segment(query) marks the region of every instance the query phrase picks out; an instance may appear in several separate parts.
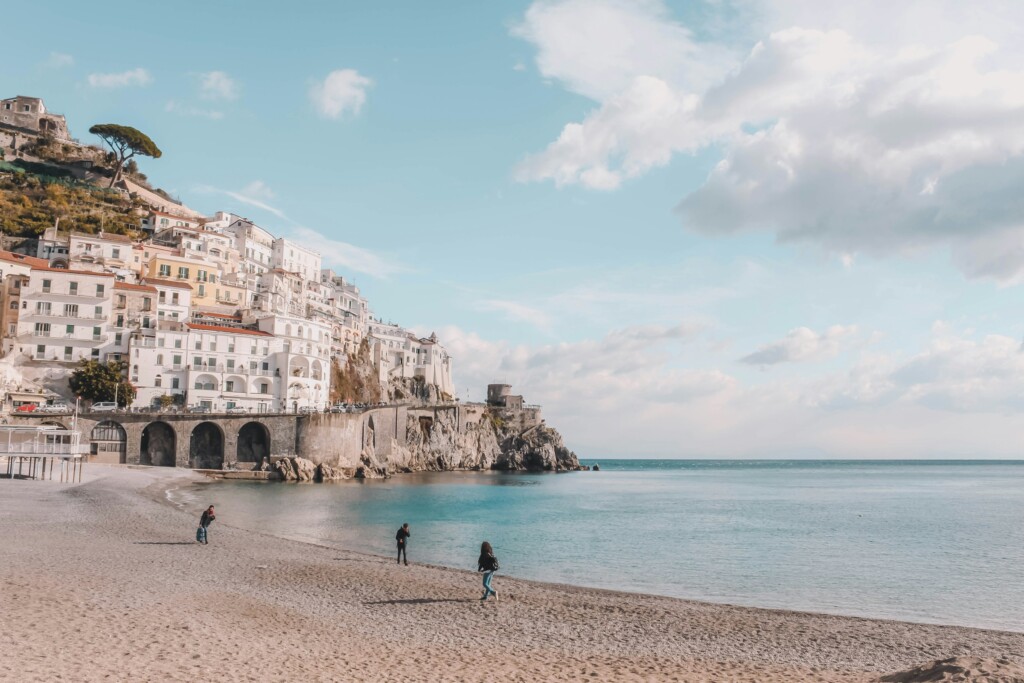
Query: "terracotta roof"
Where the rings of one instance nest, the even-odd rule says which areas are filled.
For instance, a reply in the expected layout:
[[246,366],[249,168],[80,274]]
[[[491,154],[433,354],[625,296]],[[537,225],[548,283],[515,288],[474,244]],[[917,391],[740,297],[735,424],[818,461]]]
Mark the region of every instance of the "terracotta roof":
[[61,268],[53,268],[48,266],[39,266],[33,265],[32,270],[52,272],[67,273],[79,275],[93,276],[114,278],[115,277],[113,273],[109,273]]
[[263,331],[248,329],[216,325],[196,324],[190,323],[187,325],[191,329],[203,331],[209,331],[257,336],[262,336],[271,337],[272,335]]
[[48,260],[2,250],[0,250],[0,260],[18,263],[22,263],[30,266],[34,268],[39,267],[46,267],[50,265]]
[[128,283],[123,281],[115,282],[114,288],[123,290],[138,291],[156,292],[157,288],[148,285]]
[[182,289],[187,289],[191,290],[193,288],[187,282],[167,280],[147,277],[143,277],[143,282],[146,284],[151,284],[156,286],[171,287]]

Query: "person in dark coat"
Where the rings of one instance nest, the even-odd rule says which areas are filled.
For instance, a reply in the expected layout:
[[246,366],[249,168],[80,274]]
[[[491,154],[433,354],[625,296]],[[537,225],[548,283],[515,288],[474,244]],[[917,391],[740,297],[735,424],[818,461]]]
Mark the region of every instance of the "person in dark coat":
[[216,518],[213,505],[211,505],[202,513],[197,534],[197,541],[204,544],[208,544],[208,527]]
[[398,558],[397,563],[402,563],[404,559],[405,566],[408,565],[406,549],[407,547],[407,540],[411,535],[408,523],[404,523],[400,529],[396,532],[397,550]]
[[484,592],[481,601],[486,600],[489,595],[493,595],[497,601],[497,593],[491,586],[491,581],[494,573],[498,570],[499,566],[491,545],[486,541],[481,544],[480,556],[478,562],[478,572],[483,572],[483,582]]

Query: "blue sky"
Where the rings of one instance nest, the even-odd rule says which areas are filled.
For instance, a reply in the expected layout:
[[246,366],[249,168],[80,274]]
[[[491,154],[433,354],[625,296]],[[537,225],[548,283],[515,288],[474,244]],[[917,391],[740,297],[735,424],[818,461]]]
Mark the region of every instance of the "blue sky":
[[8,25],[47,27],[10,33],[0,75],[5,95],[40,95],[84,141],[93,122],[128,123],[152,135],[165,156],[140,163],[152,181],[201,211],[231,210],[321,248],[338,271],[354,278],[381,317],[440,334],[454,356],[460,396],[478,399],[487,380],[507,379],[538,403],[582,455],[688,456],[1017,457],[1024,364],[1020,355],[1023,258],[1019,182],[1024,151],[1022,13],[1012,2],[922,3],[768,1],[541,0],[509,3],[309,3],[294,9],[268,3],[186,3],[149,9],[136,3],[109,3],[102,12],[66,1],[7,8]]

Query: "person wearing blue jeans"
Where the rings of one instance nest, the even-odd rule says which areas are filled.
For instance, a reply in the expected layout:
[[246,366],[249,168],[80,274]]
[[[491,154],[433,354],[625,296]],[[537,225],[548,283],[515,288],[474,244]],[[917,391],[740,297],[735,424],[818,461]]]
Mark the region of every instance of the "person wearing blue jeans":
[[480,556],[478,562],[478,571],[483,573],[483,582],[484,592],[481,601],[485,600],[492,594],[497,601],[497,593],[491,586],[493,575],[499,568],[498,562],[489,543],[485,541],[481,546]]

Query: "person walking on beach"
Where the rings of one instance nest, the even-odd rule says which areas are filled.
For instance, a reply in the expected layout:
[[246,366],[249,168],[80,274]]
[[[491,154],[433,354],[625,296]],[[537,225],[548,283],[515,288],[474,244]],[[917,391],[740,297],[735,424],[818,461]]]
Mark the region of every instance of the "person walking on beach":
[[210,505],[202,514],[197,532],[196,541],[204,544],[208,544],[207,530],[210,524],[216,519],[213,505]]
[[483,582],[484,592],[481,601],[486,600],[489,595],[493,595],[497,601],[497,593],[491,586],[491,582],[493,575],[499,568],[498,562],[489,543],[490,542],[484,541],[481,546],[480,556],[478,562],[478,572],[483,572]]
[[404,523],[399,529],[396,534],[397,548],[398,558],[396,562],[400,564],[404,561],[405,565],[408,566],[406,549],[407,545],[407,540],[411,535],[408,523]]

